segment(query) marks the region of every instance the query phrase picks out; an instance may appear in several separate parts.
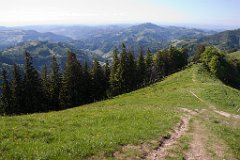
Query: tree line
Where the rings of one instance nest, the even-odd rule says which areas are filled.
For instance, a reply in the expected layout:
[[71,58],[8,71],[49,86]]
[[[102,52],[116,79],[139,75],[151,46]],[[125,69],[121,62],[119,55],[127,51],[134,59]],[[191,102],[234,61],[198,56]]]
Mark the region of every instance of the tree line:
[[195,56],[193,60],[196,62],[200,62],[204,64],[205,66],[209,71],[223,82],[231,86],[236,88],[240,88],[240,61],[236,59],[230,57],[225,53],[212,46],[204,47],[206,46],[200,45],[199,45],[196,52]]
[[8,78],[7,71],[3,68],[2,75],[0,109],[0,114],[22,114],[38,112],[45,112],[55,110],[59,110],[77,106],[88,103],[101,100],[134,90],[143,87],[159,80],[172,73],[176,72],[187,64],[188,54],[186,49],[172,47],[158,51],[154,56],[151,52],[149,48],[145,55],[142,49],[141,50],[137,57],[135,57],[133,51],[122,44],[121,51],[119,51],[116,47],[113,52],[113,56],[111,65],[106,61],[103,65],[95,58],[90,66],[86,63],[82,64],[76,59],[76,54],[69,51],[63,71],[62,72],[55,56],[52,59],[51,67],[44,66],[40,74],[34,67],[31,55],[27,51],[25,54],[25,62],[23,70],[22,72],[18,65],[14,64],[10,81]]

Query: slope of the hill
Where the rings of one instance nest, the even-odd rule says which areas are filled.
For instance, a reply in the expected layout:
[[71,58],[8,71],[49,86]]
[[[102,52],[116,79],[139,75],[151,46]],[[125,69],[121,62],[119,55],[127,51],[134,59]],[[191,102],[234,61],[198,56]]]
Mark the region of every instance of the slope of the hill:
[[[157,149],[152,152],[139,158],[146,159],[148,154],[151,159],[156,159],[161,148],[166,143],[172,144],[171,141],[178,143],[177,138],[168,134],[181,120],[179,131],[186,120],[180,118],[186,113],[180,112],[180,108],[184,108],[193,112],[197,109],[196,114],[199,112],[198,116],[190,122],[190,133],[186,133],[180,140],[180,148],[174,150],[174,155],[183,158],[194,156],[194,145],[197,140],[194,136],[200,128],[194,129],[194,126],[210,126],[211,132],[206,132],[216,134],[216,141],[221,140],[228,152],[233,157],[240,158],[239,131],[239,122],[232,126],[229,124],[236,121],[230,121],[223,116],[217,115],[214,111],[221,113],[229,112],[236,115],[240,102],[240,91],[226,86],[212,76],[200,65],[194,65],[182,71],[174,74],[162,81],[145,88],[104,101],[95,103],[58,112],[54,112],[10,117],[4,116],[0,117],[0,155],[1,159],[81,159],[89,157],[97,159],[102,159],[105,157],[113,157],[118,158],[123,153],[122,160],[129,156],[137,158],[140,153],[133,150],[125,153],[123,152],[115,152],[130,143],[133,146],[141,146],[136,148],[145,148],[139,144],[146,143],[152,144],[152,140],[160,139],[159,137],[166,137],[160,143],[151,147]],[[210,118],[205,122],[200,118]],[[170,136],[170,142],[164,140]],[[199,122],[202,125],[194,125]],[[224,154],[225,148],[221,148]],[[206,130],[199,130],[204,133]],[[206,112],[201,114],[201,110]],[[199,150],[204,149],[204,145]],[[169,153],[173,154],[170,149]]]
[[61,35],[57,35],[53,33],[48,32],[46,33],[40,33],[36,31],[32,30],[25,30],[5,28],[7,29],[3,30],[5,29],[0,30],[0,49],[5,49],[5,48],[14,46],[18,44],[18,43],[32,41],[41,41],[60,42],[68,42],[73,39]]
[[9,49],[5,49],[4,51],[0,52],[0,66],[1,68],[1,63],[6,68],[7,66],[11,66],[15,63],[20,65],[21,67],[25,62],[24,58],[24,54],[26,51],[30,53],[33,58],[35,67],[40,70],[45,64],[49,66],[50,66],[52,59],[53,56],[57,56],[56,57],[60,63],[60,65],[63,69],[67,55],[67,52],[70,51],[76,53],[77,57],[81,63],[87,62],[91,62],[94,57],[98,58],[101,62],[101,57],[97,56],[94,54],[90,52],[84,51],[80,49],[78,49],[71,45],[67,43],[61,42],[56,43],[44,41],[30,41],[32,42],[27,42],[21,43],[14,47]]
[[236,49],[240,49],[240,29],[236,29],[238,30],[230,30],[218,33],[217,34],[203,37],[198,40],[197,43],[201,43],[203,44],[216,46],[218,48],[222,50],[225,50],[230,51]]

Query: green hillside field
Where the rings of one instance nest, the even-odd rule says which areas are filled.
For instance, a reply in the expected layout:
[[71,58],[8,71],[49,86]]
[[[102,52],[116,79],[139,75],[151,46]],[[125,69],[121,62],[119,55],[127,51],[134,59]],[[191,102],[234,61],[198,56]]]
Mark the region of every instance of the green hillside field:
[[[172,75],[161,81],[142,89],[129,93],[107,100],[57,112],[42,113],[17,116],[4,116],[0,117],[0,159],[82,159],[91,158],[95,159],[114,158],[113,153],[121,149],[121,147],[128,144],[137,145],[144,143],[150,143],[151,141],[167,135],[179,122],[184,113],[179,111],[179,107],[194,110],[206,109],[208,112],[200,114],[191,121],[191,124],[194,129],[194,119],[200,122],[215,136],[226,144],[226,152],[230,153],[235,159],[240,159],[240,124],[238,120],[231,120],[225,117],[218,115],[212,111],[213,106],[220,111],[224,111],[236,115],[240,113],[237,111],[240,106],[240,91],[225,85],[220,81],[208,73],[201,64],[194,64],[179,72]],[[172,156],[176,158],[184,157],[184,153],[189,149],[191,136],[187,134],[178,142],[186,146],[176,149]],[[210,154],[213,157],[218,155]],[[234,125],[230,124],[235,121]]]

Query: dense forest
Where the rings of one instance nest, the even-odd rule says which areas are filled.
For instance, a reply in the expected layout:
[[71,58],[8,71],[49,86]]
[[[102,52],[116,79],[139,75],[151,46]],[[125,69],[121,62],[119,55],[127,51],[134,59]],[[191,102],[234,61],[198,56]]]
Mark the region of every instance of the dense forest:
[[33,66],[33,60],[29,52],[25,52],[25,62],[23,72],[16,63],[13,68],[13,73],[9,73],[3,68],[1,79],[2,78],[1,90],[2,90],[0,105],[0,113],[9,115],[16,114],[22,114],[38,112],[45,112],[53,110],[59,110],[77,106],[88,103],[101,100],[132,91],[157,81],[172,73],[176,72],[186,65],[187,65],[188,54],[187,49],[171,47],[167,49],[161,50],[156,54],[154,56],[148,48],[146,56],[141,49],[137,57],[133,56],[135,55],[131,49],[127,49],[124,43],[120,52],[116,47],[113,52],[113,57],[111,65],[107,62],[102,64],[96,59],[94,59],[91,65],[82,64],[76,59],[76,54],[70,51],[68,52],[64,70],[61,72],[57,59],[53,55],[52,60],[51,67],[43,66],[41,73]]

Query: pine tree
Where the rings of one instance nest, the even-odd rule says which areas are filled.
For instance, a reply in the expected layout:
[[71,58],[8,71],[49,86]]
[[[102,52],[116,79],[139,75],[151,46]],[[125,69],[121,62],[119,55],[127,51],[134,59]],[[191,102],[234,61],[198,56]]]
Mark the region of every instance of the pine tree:
[[129,50],[127,55],[127,59],[126,70],[127,68],[126,74],[127,72],[126,79],[126,84],[127,82],[126,86],[127,84],[126,88],[127,89],[126,91],[128,92],[133,90],[137,87],[136,84],[136,64],[134,55],[132,51],[133,50]]
[[50,86],[50,82],[48,72],[47,67],[45,64],[44,67],[43,66],[41,77],[42,81],[42,85],[43,97],[44,95],[43,100],[45,101],[41,102],[44,104],[44,108],[48,111],[49,110],[53,110],[52,106],[51,105],[51,99]]
[[110,83],[110,74],[111,70],[108,62],[108,59],[105,64],[104,69],[105,83],[105,92],[106,90],[105,96],[108,96],[109,95]]
[[88,64],[85,61],[85,64],[83,68],[83,82],[82,86],[84,87],[83,90],[83,103],[88,103],[92,101],[91,92],[92,88],[91,87],[91,76],[90,76]]
[[146,83],[151,83],[153,79],[152,80],[153,76],[152,78],[153,63],[153,59],[152,54],[149,48],[148,47],[147,54],[145,59],[146,67],[146,78],[145,79]]
[[119,60],[118,55],[119,53],[117,48],[115,48],[113,52],[113,58],[111,67],[110,78],[109,77],[110,89],[109,94],[110,96],[114,96],[119,94],[119,89],[117,76],[117,72],[119,65]]
[[91,73],[92,81],[92,92],[91,94],[94,101],[96,100],[100,100],[105,97],[104,93],[106,92],[104,85],[105,81],[105,78],[103,70],[101,66],[97,60],[95,58],[94,60]]
[[32,58],[30,54],[27,51],[25,54],[24,79],[24,107],[23,111],[26,113],[28,113],[44,111],[43,104],[42,105],[43,99],[41,98],[43,98],[41,82],[37,71],[33,66],[32,62]]
[[12,111],[15,113],[23,113],[23,108],[24,110],[23,105],[24,105],[23,102],[24,97],[23,92],[23,83],[21,77],[20,71],[17,65],[15,64],[14,63],[13,70],[13,78],[11,82],[11,86],[12,102],[12,106],[14,110]]
[[55,56],[53,56],[52,61],[51,67],[50,82],[50,98],[51,102],[50,102],[52,109],[57,110],[61,109],[60,108],[60,104],[59,99],[60,91],[62,86],[61,81],[61,75],[59,65]]
[[61,108],[66,108],[81,105],[79,104],[83,104],[83,92],[82,80],[83,82],[82,73],[82,69],[80,63],[78,62],[75,54],[71,52],[68,52],[68,54],[63,76],[62,87],[60,94],[60,98]]
[[1,105],[2,105],[0,109],[0,113],[4,114],[4,113],[8,114],[12,114],[13,112],[13,110],[11,102],[11,94],[10,90],[9,81],[7,79],[7,74],[5,69],[3,69],[2,72],[2,78],[1,76],[2,81],[1,90],[2,90],[1,101]]
[[127,53],[125,44],[123,42],[122,46],[122,50],[120,54],[120,58],[119,65],[117,71],[117,78],[116,78],[118,83],[117,84],[119,88],[119,92],[122,93],[128,92],[127,91],[127,80],[126,78],[128,73],[127,72]]
[[144,85],[144,81],[146,76],[146,69],[144,57],[143,52],[143,51],[141,48],[137,63],[137,76],[138,82],[137,80],[138,87],[140,87]]

